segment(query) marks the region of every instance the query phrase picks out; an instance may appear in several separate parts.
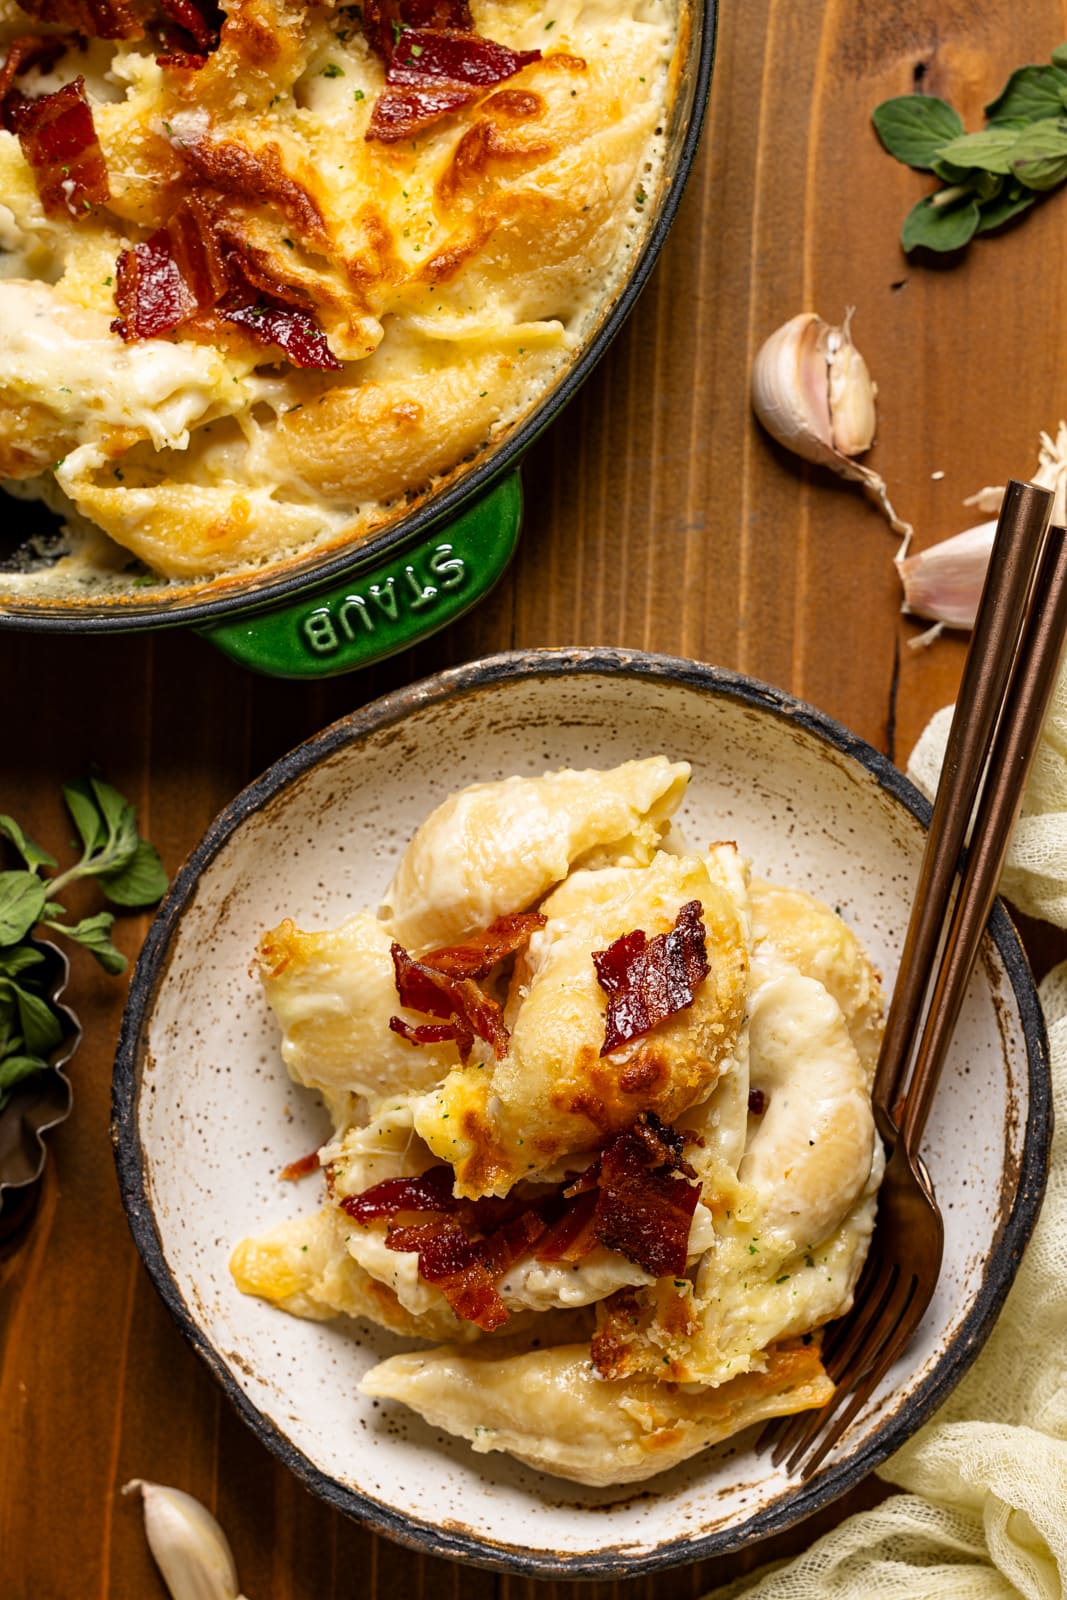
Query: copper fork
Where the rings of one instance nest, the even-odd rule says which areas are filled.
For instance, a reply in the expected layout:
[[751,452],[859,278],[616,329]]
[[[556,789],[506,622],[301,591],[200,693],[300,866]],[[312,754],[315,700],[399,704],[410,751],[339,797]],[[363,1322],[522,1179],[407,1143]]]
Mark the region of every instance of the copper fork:
[[[989,914],[1055,679],[1067,628],[1067,532],[1056,527],[1045,534],[1050,498],[1044,491],[1013,482],[1005,502],[953,725],[875,1088],[876,1117],[891,1152],[879,1194],[878,1221],[870,1257],[857,1288],[854,1313],[830,1331],[823,1357],[836,1391],[825,1407],[768,1430],[775,1442],[772,1460],[810,1477],[868,1400],[911,1338],[933,1296],[943,1255],[943,1227],[932,1184],[918,1151],[935,1091]],[[944,929],[957,858],[984,772],[986,778],[974,820],[973,841],[944,937],[942,957],[924,1015],[923,1007],[930,969]],[[897,1127],[895,1094],[911,1056],[915,1059]]]

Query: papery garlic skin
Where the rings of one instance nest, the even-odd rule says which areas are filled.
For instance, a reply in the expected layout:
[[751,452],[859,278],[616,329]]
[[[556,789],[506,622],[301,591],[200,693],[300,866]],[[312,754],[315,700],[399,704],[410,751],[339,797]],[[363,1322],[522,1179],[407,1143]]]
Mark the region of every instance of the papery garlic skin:
[[817,315],[800,313],[769,336],[760,349],[753,364],[751,382],[753,409],[767,431],[793,452],[816,464],[835,465],[826,363],[819,349],[821,331],[828,327]]
[[780,443],[805,460],[825,467],[872,490],[893,528],[908,540],[913,530],[893,510],[883,478],[853,458],[872,445],[876,424],[875,399],[877,391],[866,363],[850,338],[853,308],[848,308],[842,325],[833,326],[814,313],[800,313],[769,335],[754,359],[751,378],[751,398],[754,411],[764,427]]
[[233,1555],[226,1537],[217,1521],[196,1498],[176,1488],[140,1480],[133,1480],[124,1486],[123,1493],[141,1491],[146,1535],[151,1551],[173,1600],[241,1600]]

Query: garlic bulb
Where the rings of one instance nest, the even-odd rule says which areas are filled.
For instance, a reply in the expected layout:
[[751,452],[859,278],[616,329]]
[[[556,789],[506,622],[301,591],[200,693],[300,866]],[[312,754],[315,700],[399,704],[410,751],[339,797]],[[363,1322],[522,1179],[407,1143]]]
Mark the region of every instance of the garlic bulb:
[[181,1490],[141,1480],[134,1480],[124,1486],[123,1493],[141,1492],[143,1503],[145,1530],[149,1546],[173,1600],[241,1600],[234,1560],[228,1541],[217,1521],[197,1499]]
[[[943,626],[969,628],[973,626],[996,529],[996,519],[979,524],[906,559],[897,558],[897,568],[904,588],[903,611],[939,623],[939,628],[910,641],[915,645],[929,642]],[[1067,424],[1061,421],[1054,441],[1046,432],[1041,435],[1038,467],[1031,482],[1054,492],[1052,522],[1059,525],[1067,524]],[[1004,493],[1004,487],[985,487],[963,502],[987,512],[998,512]]]
[[752,368],[751,395],[755,413],[768,432],[793,453],[866,486],[876,497],[894,530],[905,536],[905,548],[913,530],[894,513],[883,478],[852,458],[870,448],[876,427],[875,398],[877,392],[864,359],[851,340],[851,324],[854,308],[848,308],[842,326],[832,326],[813,313],[800,313],[770,335],[758,352]]

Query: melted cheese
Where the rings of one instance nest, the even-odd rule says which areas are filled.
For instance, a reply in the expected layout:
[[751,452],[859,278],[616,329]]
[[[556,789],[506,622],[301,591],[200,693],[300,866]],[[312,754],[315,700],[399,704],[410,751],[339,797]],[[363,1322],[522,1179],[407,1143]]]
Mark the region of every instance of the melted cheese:
[[247,403],[247,393],[218,353],[209,347],[160,339],[126,346],[110,332],[108,316],[64,301],[49,285],[13,279],[0,290],[0,347],[7,404],[29,403],[50,418],[51,434],[42,429],[37,441],[42,448],[57,448],[60,441],[73,441],[76,452],[53,462],[58,482],[70,486],[86,469],[125,452],[131,435],[148,440],[155,449],[188,447],[191,429],[209,414],[219,415]]
[[[17,350],[0,348],[0,474],[55,496],[50,471],[66,456],[56,480],[67,506],[175,584],[189,585],[352,541],[380,527],[488,448],[543,395],[593,330],[631,261],[659,175],[663,118],[678,27],[674,0],[571,0],[552,9],[553,33],[534,0],[474,0],[474,24],[486,37],[545,56],[417,138],[389,146],[363,138],[384,72],[347,13],[275,0],[228,0],[220,46],[195,73],[160,68],[151,41],[93,42],[88,53],[63,59],[39,87],[49,90],[83,72],[112,189],[107,207],[79,220],[45,218],[17,139],[0,131],[0,323],[20,323],[18,278],[34,280],[61,328],[34,385]],[[194,148],[206,162],[235,149],[281,173],[287,188],[265,203],[215,190],[220,220],[260,254],[272,274],[307,291],[342,372],[299,371],[232,329],[213,351],[185,332],[128,349],[112,332],[116,257],[166,221],[188,183],[182,163]],[[48,574],[21,575],[14,587],[42,595],[61,590],[71,571],[62,561]],[[74,304],[97,316],[93,328],[69,321]],[[108,406],[100,406],[98,374],[108,374]],[[0,24],[9,36],[26,31],[25,19]],[[60,386],[73,391],[70,405],[53,403]]]

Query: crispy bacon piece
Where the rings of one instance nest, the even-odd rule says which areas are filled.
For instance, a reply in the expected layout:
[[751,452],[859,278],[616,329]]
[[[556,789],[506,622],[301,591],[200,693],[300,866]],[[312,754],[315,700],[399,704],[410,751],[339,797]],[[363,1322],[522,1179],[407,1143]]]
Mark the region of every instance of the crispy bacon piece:
[[[437,17],[425,22],[415,16],[417,5],[434,11],[435,0],[387,0],[365,23],[371,44],[386,61],[386,87],[376,100],[365,138],[391,143],[410,137],[473,100],[479,93],[500,83],[542,56],[540,50],[517,52],[473,32],[469,21],[442,21]],[[436,0],[439,9],[448,11],[448,0]],[[387,27],[393,37],[384,36]]]
[[473,934],[460,944],[436,948],[420,957],[421,964],[450,977],[477,979],[487,976],[494,966],[523,947],[534,932],[546,926],[546,918],[541,912],[506,914],[494,920],[488,927]]
[[348,1214],[358,1221],[367,1222],[406,1211],[457,1214],[464,1225],[483,1237],[510,1226],[530,1209],[526,1201],[508,1197],[485,1196],[476,1200],[458,1199],[453,1195],[454,1171],[448,1164],[439,1164],[414,1177],[400,1177],[383,1180],[357,1196],[348,1197],[340,1203]]
[[632,1260],[654,1276],[677,1276],[685,1272],[690,1228],[701,1187],[675,1175],[672,1162],[651,1169],[648,1145],[635,1129],[614,1136],[601,1155],[600,1178],[593,1224],[598,1242]]
[[700,902],[695,900],[681,906],[673,930],[650,939],[640,928],[615,940],[605,951],[594,952],[593,959],[600,985],[609,997],[605,1038],[600,1054],[605,1055],[631,1039],[642,1036],[662,1021],[692,1004],[697,986],[708,976],[710,970],[706,950],[706,935]]
[[477,1245],[469,1239],[460,1224],[449,1216],[433,1222],[392,1229],[385,1240],[389,1249],[396,1251],[417,1251],[419,1276],[439,1288],[457,1315],[489,1332],[507,1322],[509,1314],[497,1291],[492,1274],[479,1257]]
[[272,260],[266,252],[247,243],[239,232],[222,220],[214,224],[215,236],[225,260],[230,282],[242,291],[241,298],[252,304],[259,296],[268,299],[271,303],[284,305],[303,310],[311,310],[313,305],[312,297],[303,286],[286,282],[277,277]]
[[574,1197],[540,1239],[534,1252],[538,1260],[547,1262],[558,1261],[577,1262],[584,1258],[598,1243],[594,1219],[598,1196],[595,1188]]
[[683,1156],[686,1136],[650,1113],[642,1113],[631,1128],[613,1138],[596,1161],[561,1191],[567,1207],[539,1243],[535,1253],[540,1260],[581,1261],[598,1243],[617,1251],[657,1276],[684,1272],[691,1219],[701,1192],[698,1184],[679,1183],[672,1173],[695,1179],[695,1172]]
[[[452,1022],[433,1024],[410,1024],[398,1016],[390,1016],[388,1025],[390,1030],[402,1037],[409,1043],[421,1045],[458,1040],[456,1024]],[[467,1056],[473,1046],[473,1034],[465,1045]]]
[[217,48],[223,15],[220,9],[209,0],[201,0],[200,5],[193,0],[158,0],[161,9],[169,20],[189,36],[199,52],[206,53]]
[[475,1245],[476,1254],[495,1281],[499,1281],[512,1266],[530,1251],[549,1226],[536,1208],[523,1209],[512,1221],[501,1226]]
[[320,1167],[317,1149],[296,1160],[287,1164],[281,1171],[279,1176],[282,1181],[298,1181],[318,1171]]
[[390,143],[411,139],[438,121],[473,101],[478,93],[471,87],[447,86],[425,88],[403,88],[386,86],[380,93],[374,105],[365,136],[367,140]]
[[472,33],[462,34],[414,27],[402,33],[393,52],[386,74],[388,84],[418,87],[429,84],[445,84],[482,89],[492,87],[512,76],[524,66],[540,59],[540,50],[516,52],[501,44]]
[[340,1203],[343,1209],[358,1222],[365,1223],[406,1211],[420,1213],[452,1213],[459,1204],[453,1195],[454,1173],[449,1165],[437,1165],[418,1176],[385,1179],[359,1195],[346,1197]]
[[362,28],[367,41],[384,62],[389,62],[396,43],[405,30],[413,28],[451,29],[464,32],[473,31],[473,20],[467,0],[364,0],[362,12]]
[[309,312],[289,306],[259,302],[255,304],[221,308],[220,315],[227,321],[245,328],[260,344],[279,348],[290,362],[297,367],[324,370],[342,370],[342,364],[330,350],[324,334]]
[[23,35],[13,40],[9,46],[0,74],[0,117],[7,131],[15,131],[14,127],[9,127],[2,113],[3,103],[17,76],[36,67],[47,73],[63,53],[76,41],[73,35],[57,35],[45,36]]
[[474,1200],[464,1199],[457,1202],[457,1214],[462,1222],[480,1236],[486,1237],[500,1229],[508,1226],[530,1209],[529,1201],[509,1194],[503,1197],[483,1196]]
[[[411,957],[397,942],[391,945],[398,996],[404,1006],[442,1019],[449,1032],[434,1032],[432,1039],[453,1038],[464,1062],[469,1056],[475,1036],[490,1044],[497,1058],[502,1059],[507,1050],[508,1036],[499,1005],[469,978],[453,977]],[[430,1037],[419,1029],[435,1025],[410,1026],[397,1016],[389,1020],[390,1028],[412,1042],[430,1042]]]
[[84,36],[112,40],[141,38],[145,34],[139,7],[126,4],[124,0],[19,0],[21,8],[38,21],[71,29]]
[[18,137],[24,154],[32,169],[46,215],[82,217],[110,198],[107,171],[81,75],[56,92],[31,100],[10,89],[4,100],[4,122]]
[[125,0],[25,0],[21,7],[38,21],[71,29],[83,37],[111,40],[141,39],[145,33],[145,22],[157,8],[167,20],[157,30],[168,44],[175,33],[168,23],[180,31],[175,39],[177,45],[192,44],[200,54],[197,59],[206,61],[206,54],[217,47],[223,14],[213,0],[133,0],[132,4]]
[[116,264],[116,302],[121,315],[110,326],[126,341],[155,337],[178,328],[200,314],[217,308],[222,319],[245,328],[261,345],[280,348],[295,366],[339,371],[341,364],[329,349],[325,336],[304,304],[289,304],[303,293],[272,279],[258,260],[217,236],[208,207],[198,196],[185,197],[167,224],[143,243],[121,253]]
[[396,943],[392,948],[398,995],[405,1007],[447,1020],[438,1023],[413,1025],[396,1016],[389,1018],[389,1028],[412,1043],[422,1044],[454,1040],[463,1061],[469,1057],[475,1035],[491,1044],[498,1059],[506,1052],[508,1036],[498,1004],[477,987],[475,980],[486,977],[494,966],[523,947],[533,932],[546,924],[541,913],[518,913],[501,916],[460,944],[435,948],[416,961]]
[[529,1201],[513,1196],[458,1201],[453,1194],[453,1170],[447,1164],[433,1167],[417,1177],[388,1179],[339,1203],[348,1215],[362,1224],[407,1213],[431,1217],[429,1221],[390,1228],[385,1240],[390,1250],[418,1252],[420,1277],[440,1287],[456,1313],[488,1330],[508,1319],[495,1285],[518,1260],[532,1252],[539,1261],[578,1263],[599,1244],[622,1254],[654,1276],[677,1276],[685,1271],[689,1233],[701,1186],[685,1180],[696,1176],[682,1155],[686,1137],[650,1113],[641,1115],[633,1127],[613,1137],[595,1163],[556,1192]]
[[174,144],[175,152],[188,172],[203,184],[258,207],[268,203],[280,210],[293,229],[316,244],[327,243],[327,231],[322,213],[312,195],[286,172],[277,146],[268,144],[254,151],[232,140],[215,141],[186,137]]
[[679,1172],[690,1179],[696,1176],[694,1169],[684,1158],[684,1151],[689,1136],[662,1121],[653,1111],[640,1113],[629,1132],[640,1141],[643,1147],[647,1164],[651,1167]]
[[212,228],[210,214],[200,197],[185,196],[168,222],[144,242],[120,253],[116,265],[116,303],[121,314],[111,326],[126,342],[158,336],[179,327],[200,312],[212,309],[230,288],[230,278]]

